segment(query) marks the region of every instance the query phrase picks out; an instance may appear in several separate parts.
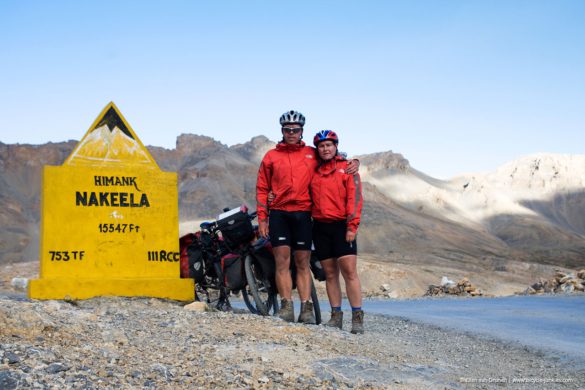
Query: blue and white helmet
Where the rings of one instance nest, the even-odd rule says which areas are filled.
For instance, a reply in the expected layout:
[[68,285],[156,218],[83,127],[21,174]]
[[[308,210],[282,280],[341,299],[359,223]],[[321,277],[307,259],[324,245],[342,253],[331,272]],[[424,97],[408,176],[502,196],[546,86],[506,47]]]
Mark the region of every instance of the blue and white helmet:
[[339,139],[337,135],[334,131],[330,130],[320,130],[314,137],[313,143],[316,148],[318,146],[320,142],[328,140],[333,141],[335,145],[337,145],[339,141]]

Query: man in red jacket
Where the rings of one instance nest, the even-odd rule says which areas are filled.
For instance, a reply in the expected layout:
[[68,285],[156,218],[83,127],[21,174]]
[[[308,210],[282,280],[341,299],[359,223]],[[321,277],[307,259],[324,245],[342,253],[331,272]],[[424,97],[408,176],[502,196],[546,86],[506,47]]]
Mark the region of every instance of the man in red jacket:
[[[281,130],[283,138],[274,149],[267,152],[263,159],[259,169],[257,181],[257,207],[260,235],[264,237],[270,236],[276,264],[276,284],[282,300],[278,316],[289,322],[294,322],[294,308],[292,300],[292,281],[290,273],[291,251],[294,251],[294,259],[297,271],[296,283],[301,305],[301,312],[298,319],[299,322],[315,324],[315,319],[312,302],[310,301],[311,279],[309,264],[312,244],[311,198],[309,192],[309,186],[317,165],[316,150],[312,147],[306,146],[302,139],[305,117],[299,112],[292,110],[284,113],[280,118]],[[268,193],[273,193],[269,211]]]

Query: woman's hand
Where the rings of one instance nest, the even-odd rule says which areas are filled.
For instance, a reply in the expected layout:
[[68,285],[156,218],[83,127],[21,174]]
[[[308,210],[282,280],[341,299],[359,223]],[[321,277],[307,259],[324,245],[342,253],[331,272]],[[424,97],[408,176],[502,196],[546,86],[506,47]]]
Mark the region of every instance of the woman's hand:
[[347,174],[352,175],[358,173],[360,164],[360,161],[356,159],[351,159],[353,160],[349,160],[347,165],[346,172]]
[[346,235],[346,240],[347,242],[351,242],[355,240],[356,234],[356,233],[350,230],[347,230]]
[[270,204],[276,197],[275,195],[271,190],[268,194],[267,200],[268,204],[269,206]]
[[269,231],[268,220],[263,220],[265,221],[259,221],[258,227],[260,236],[265,239],[268,238]]

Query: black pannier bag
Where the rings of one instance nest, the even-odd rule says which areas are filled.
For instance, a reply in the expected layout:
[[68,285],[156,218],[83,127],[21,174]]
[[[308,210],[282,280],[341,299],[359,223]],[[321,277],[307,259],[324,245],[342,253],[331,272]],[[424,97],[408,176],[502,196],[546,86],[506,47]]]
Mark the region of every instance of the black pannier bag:
[[310,267],[312,272],[315,279],[319,281],[325,281],[326,277],[325,272],[321,264],[320,260],[319,260],[314,252],[311,253],[310,263]]
[[205,274],[205,268],[204,255],[201,243],[201,232],[194,233],[190,233],[180,238],[180,274],[181,278],[193,278],[197,284],[203,281]]
[[232,248],[248,242],[253,239],[255,235],[253,227],[248,215],[246,206],[242,206],[242,207],[234,209],[220,215],[217,221],[217,225],[222,234],[224,241]]
[[231,253],[226,255],[221,258],[221,266],[223,274],[225,287],[233,291],[240,290],[244,288],[246,284],[246,279],[244,269],[244,263],[242,257],[236,254]]
[[187,251],[190,277],[194,279],[196,283],[200,283],[204,280],[205,272],[205,267],[203,255],[203,252],[199,244],[196,242],[187,247]]
[[274,281],[275,275],[275,262],[274,257],[272,253],[272,247],[269,241],[265,239],[261,238],[254,244],[254,255],[256,262],[260,265],[262,274],[268,281]]

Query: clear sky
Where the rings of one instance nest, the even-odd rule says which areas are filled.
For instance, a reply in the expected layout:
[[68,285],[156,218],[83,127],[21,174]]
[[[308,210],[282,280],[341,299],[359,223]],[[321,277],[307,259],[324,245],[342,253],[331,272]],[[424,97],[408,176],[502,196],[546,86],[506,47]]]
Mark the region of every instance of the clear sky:
[[463,173],[489,171],[520,156],[541,152],[583,154],[585,145],[585,1],[532,0],[276,1],[108,1],[0,1],[0,143],[40,143],[80,139],[106,104],[113,100],[144,144],[174,148],[178,134],[192,133],[210,136],[230,146],[262,134],[275,141],[280,139],[278,117],[289,108],[306,114],[305,136],[309,141],[318,129],[335,129],[341,136],[341,149],[353,155],[392,150],[405,156],[416,169],[442,179]]

